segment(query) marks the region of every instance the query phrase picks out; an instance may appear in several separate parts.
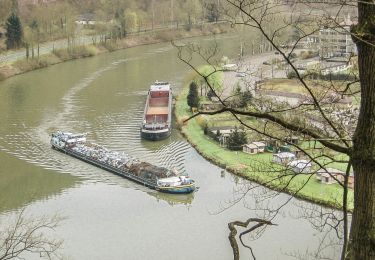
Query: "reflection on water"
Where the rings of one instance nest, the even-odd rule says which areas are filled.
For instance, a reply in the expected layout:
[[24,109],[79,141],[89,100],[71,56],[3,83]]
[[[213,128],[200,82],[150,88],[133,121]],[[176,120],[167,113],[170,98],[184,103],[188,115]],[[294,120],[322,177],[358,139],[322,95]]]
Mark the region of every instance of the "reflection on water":
[[77,178],[71,176],[66,174],[60,174],[50,170],[44,169],[41,167],[31,167],[28,163],[14,157],[3,152],[0,152],[0,212],[23,206],[33,201],[42,199],[46,200],[58,195],[68,188],[74,187],[79,183]]
[[174,194],[170,194],[153,191],[151,192],[146,192],[151,196],[152,196],[156,198],[158,202],[160,201],[164,201],[168,203],[169,205],[173,206],[182,204],[187,206],[191,205],[194,198],[194,193],[186,194],[180,194],[178,195]]

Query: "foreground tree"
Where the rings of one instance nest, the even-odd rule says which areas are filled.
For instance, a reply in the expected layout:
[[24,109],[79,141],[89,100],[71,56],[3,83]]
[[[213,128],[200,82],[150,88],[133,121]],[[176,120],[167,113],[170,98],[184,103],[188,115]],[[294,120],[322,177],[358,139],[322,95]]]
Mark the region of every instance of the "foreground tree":
[[[342,202],[343,218],[333,217],[338,225],[343,226],[341,259],[375,259],[375,102],[375,2],[370,0],[360,1],[329,1],[329,4],[310,1],[297,1],[290,6],[279,2],[252,0],[227,0],[221,11],[232,24],[246,26],[260,32],[262,39],[284,59],[308,95],[309,96],[298,105],[278,103],[273,100],[253,99],[251,107],[244,111],[233,108],[218,96],[223,108],[213,112],[199,112],[191,118],[204,114],[231,113],[242,125],[255,132],[273,140],[285,141],[286,135],[298,135],[306,141],[318,142],[324,146],[321,155],[307,150],[297,144],[286,141],[304,154],[309,161],[313,162],[321,169],[325,170],[330,164],[339,162],[348,165],[343,180],[337,180],[342,189]],[[359,80],[333,81],[306,80],[306,75],[302,75],[292,59],[299,42],[316,33],[323,27],[338,31],[347,31],[340,20],[343,10],[351,10],[357,6],[358,23],[351,26],[351,35],[357,45],[358,53]],[[209,75],[202,75],[191,62],[194,54],[201,58],[204,57],[204,52],[200,49],[179,45],[179,57],[205,79],[212,92],[216,92],[207,78],[220,70],[212,61],[212,55],[203,59],[215,70]],[[353,121],[345,121],[344,117],[353,112],[342,108],[338,100],[349,96],[355,98],[360,92],[360,106],[358,117]],[[354,206],[350,228],[347,214],[348,206],[348,179],[352,167],[355,175],[354,198]],[[285,189],[295,179],[295,175],[279,174],[274,178],[286,180]],[[288,50],[283,48],[287,45],[281,37],[292,32],[294,39]],[[250,124],[242,119],[247,117],[254,117],[260,119],[257,124]],[[292,195],[297,194],[308,182],[304,182],[299,189],[292,190]],[[239,253],[233,246],[234,258],[239,259]],[[269,210],[274,214],[279,210]]]
[[23,34],[21,22],[17,14],[13,12],[8,18],[6,22],[6,38],[7,36],[6,43],[7,49],[9,49],[18,48],[22,46],[22,36]]
[[6,223],[7,228],[0,230],[0,260],[19,259],[26,259],[27,256],[31,254],[36,254],[43,258],[52,259],[57,259],[61,257],[58,251],[62,244],[62,240],[53,239],[48,234],[51,230],[53,231],[59,224],[62,218],[58,216],[48,217],[33,218],[25,215],[25,209],[22,209],[12,222]]

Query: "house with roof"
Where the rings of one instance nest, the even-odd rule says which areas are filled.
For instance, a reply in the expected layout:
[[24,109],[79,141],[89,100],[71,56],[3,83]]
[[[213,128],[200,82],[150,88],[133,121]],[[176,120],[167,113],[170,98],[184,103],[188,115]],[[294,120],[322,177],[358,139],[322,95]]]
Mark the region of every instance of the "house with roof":
[[243,152],[250,154],[257,154],[259,152],[258,147],[258,146],[253,143],[249,143],[251,144],[247,144],[243,145]]
[[325,184],[330,184],[337,183],[337,180],[341,181],[345,173],[343,171],[333,168],[327,168],[325,169],[319,169],[316,173],[316,179],[322,183]]
[[267,145],[263,142],[262,142],[255,141],[251,143],[254,144],[256,146],[257,146],[258,151],[259,153],[263,153],[265,150],[266,146]]
[[296,158],[295,154],[288,152],[282,152],[274,154],[273,153],[272,161],[275,163],[287,165],[288,163],[292,161]]
[[290,162],[289,161],[288,166],[292,171],[298,174],[299,173],[309,173],[311,172],[312,164],[310,161],[306,160],[294,160]]
[[95,15],[92,13],[85,13],[80,15],[79,15],[76,20],[75,23],[81,25],[95,25],[96,23]]
[[[325,169],[321,169],[316,172],[316,179],[322,183],[325,184],[331,184],[336,183],[339,181],[344,184],[344,178],[345,174],[344,172],[337,169],[331,168],[327,168]],[[353,172],[350,172],[348,179],[348,187],[354,189],[355,177]]]

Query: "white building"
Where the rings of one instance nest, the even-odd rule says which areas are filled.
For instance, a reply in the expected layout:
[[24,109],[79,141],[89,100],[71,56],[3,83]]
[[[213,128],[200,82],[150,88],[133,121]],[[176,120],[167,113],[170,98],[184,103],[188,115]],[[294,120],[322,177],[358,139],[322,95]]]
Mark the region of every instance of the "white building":
[[245,144],[243,147],[243,152],[250,154],[257,154],[259,151],[258,146],[253,143],[249,143],[251,144]]
[[295,159],[296,157],[293,153],[287,152],[280,152],[282,153],[273,154],[273,159],[271,160],[275,163],[282,164],[287,164]]
[[319,46],[319,54],[321,58],[330,58],[336,56],[348,56],[352,54],[357,54],[356,46],[352,40],[350,32],[350,27],[356,23],[351,20],[350,16],[347,16],[338,26],[332,27],[328,27],[320,29],[318,34],[320,39]]
[[294,160],[290,162],[289,161],[288,165],[291,169],[293,172],[298,173],[307,173],[311,172],[311,169],[312,165],[310,161],[306,160]]

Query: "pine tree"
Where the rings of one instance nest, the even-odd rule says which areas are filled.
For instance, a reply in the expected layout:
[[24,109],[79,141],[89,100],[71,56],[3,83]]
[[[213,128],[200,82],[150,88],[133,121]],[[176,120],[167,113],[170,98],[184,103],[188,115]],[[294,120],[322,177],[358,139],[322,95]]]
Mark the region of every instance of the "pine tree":
[[246,133],[243,131],[238,131],[237,127],[229,136],[227,140],[227,145],[228,149],[233,150],[241,150],[243,145],[247,143]]
[[19,48],[22,44],[22,35],[23,35],[21,22],[19,18],[16,13],[13,12],[8,18],[6,22],[6,38],[7,36],[6,43],[7,49]]
[[198,90],[197,85],[194,81],[190,83],[189,93],[187,97],[187,103],[191,108],[196,107],[198,107],[199,103],[199,101]]

